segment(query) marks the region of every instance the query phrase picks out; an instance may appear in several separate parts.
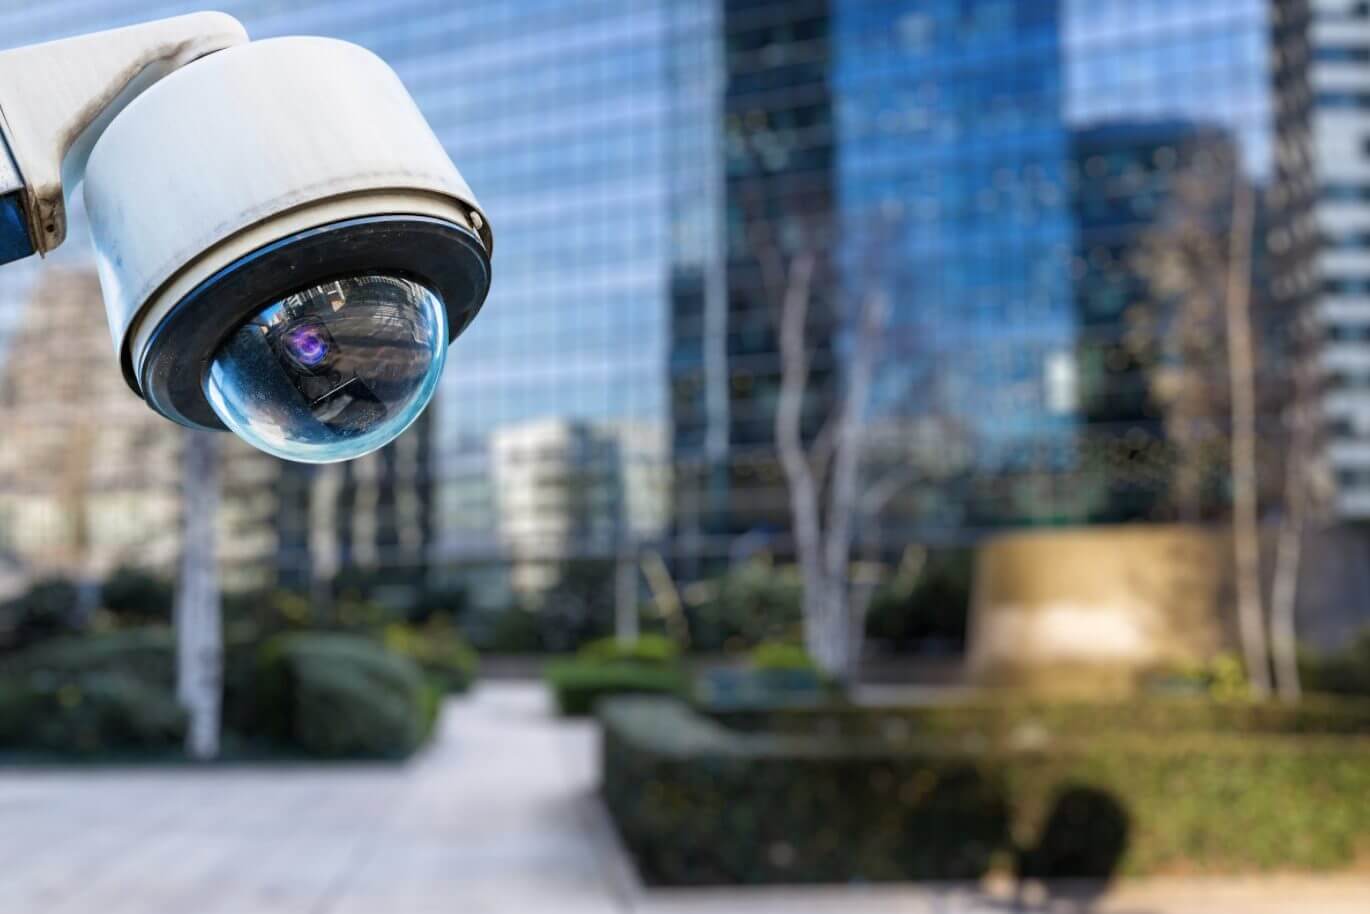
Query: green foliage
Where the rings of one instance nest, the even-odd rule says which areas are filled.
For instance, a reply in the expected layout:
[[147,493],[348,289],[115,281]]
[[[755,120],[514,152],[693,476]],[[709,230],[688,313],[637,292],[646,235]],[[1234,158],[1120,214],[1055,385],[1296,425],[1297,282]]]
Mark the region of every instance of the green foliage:
[[128,566],[117,568],[105,581],[100,589],[100,602],[102,607],[114,616],[120,625],[170,624],[174,601],[174,589],[170,580],[146,570]]
[[332,757],[402,757],[416,750],[432,727],[432,696],[426,693],[422,672],[412,661],[388,651],[373,639],[349,634],[298,633],[276,636],[260,649],[255,702],[260,728],[277,741],[313,755]]
[[1152,677],[1147,682],[1148,691],[1205,694],[1219,701],[1239,701],[1251,698],[1250,685],[1241,658],[1234,653],[1221,653],[1207,662],[1184,665]]
[[87,673],[97,672],[126,675],[151,688],[169,692],[175,687],[174,635],[168,627],[144,627],[87,635],[71,635],[45,641],[0,661],[0,674],[24,677],[49,677],[64,681],[73,680]]
[[676,665],[654,665],[631,662],[615,662],[605,663],[592,660],[574,659],[548,664],[544,676],[556,699],[559,710],[568,717],[589,714],[601,698],[612,695],[643,693],[683,694],[687,686],[687,677]]
[[23,594],[0,605],[0,647],[20,649],[48,638],[75,631],[79,626],[80,594],[75,584],[64,578],[54,577],[37,581]]
[[679,646],[671,638],[657,634],[643,634],[634,640],[625,642],[613,637],[598,639],[587,643],[578,650],[577,657],[581,660],[602,663],[626,662],[654,666],[669,666],[677,663],[680,658]]
[[1314,700],[1306,707],[1198,700],[1139,701],[1126,705],[1044,705],[1021,703],[902,709],[809,709],[704,717],[667,698],[629,698],[606,703],[599,711],[604,725],[604,796],[624,838],[649,882],[671,884],[976,878],[1000,860],[1026,874],[1052,877],[1289,869],[1325,870],[1355,865],[1370,839],[1370,704]]
[[183,743],[185,720],[171,693],[154,687],[128,673],[95,671],[66,676],[38,674],[0,677],[0,749],[83,755],[174,751]]
[[512,605],[502,609],[483,609],[469,613],[463,621],[463,630],[467,632],[474,646],[483,653],[515,654],[539,653],[544,650],[540,620],[537,614],[520,605]]
[[[428,735],[440,707],[444,674],[455,676],[470,669],[454,631],[446,638],[410,637],[432,661],[435,681],[427,682],[412,661],[388,651],[377,639],[353,635],[308,633],[280,635],[260,647],[252,641],[230,640],[225,649],[223,713],[226,745],[265,744],[280,749],[329,756],[393,757],[409,753]],[[175,698],[175,648],[173,632],[166,628],[149,627],[51,639],[0,660],[0,748],[107,755],[180,747],[183,722]]]
[[444,694],[458,694],[466,692],[474,682],[479,666],[478,655],[457,630],[446,623],[434,620],[422,626],[399,624],[393,624],[384,628],[383,639],[385,647],[392,652],[408,658],[417,664],[432,683]]
[[867,613],[866,633],[871,640],[902,651],[939,646],[950,651],[962,647],[965,643],[974,560],[974,552],[968,549],[930,551],[919,573],[912,575],[893,575],[877,589]]
[[174,664],[171,633],[165,629],[133,629],[98,635],[69,636],[45,641],[0,661],[0,748],[78,754],[115,754],[177,748],[183,735],[183,718],[174,698]]
[[749,661],[751,668],[758,671],[773,671],[819,673],[819,667],[803,645],[792,642],[777,642],[773,641],[760,644],[750,654]]
[[1314,691],[1335,694],[1370,697],[1370,630],[1367,630],[1339,652],[1323,655],[1305,654],[1300,663],[1305,687]]
[[694,701],[711,710],[754,708],[773,709],[796,705],[816,705],[838,696],[835,686],[826,678],[804,646],[790,641],[763,642],[750,652],[747,667],[721,666],[706,669],[698,676],[693,693]]
[[796,638],[802,628],[802,582],[798,569],[793,566],[776,566],[767,560],[755,559],[734,565],[722,576],[711,581],[700,582],[687,589],[686,596],[692,647],[701,651],[743,650],[768,640]]
[[276,633],[301,630],[320,623],[315,607],[307,596],[287,589],[225,593],[222,598],[225,630],[242,638],[264,638]]

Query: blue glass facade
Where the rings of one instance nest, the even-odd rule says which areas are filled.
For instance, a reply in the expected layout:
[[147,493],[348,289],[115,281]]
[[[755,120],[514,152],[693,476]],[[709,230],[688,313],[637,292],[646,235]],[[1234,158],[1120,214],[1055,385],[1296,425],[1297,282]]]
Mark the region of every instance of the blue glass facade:
[[870,245],[886,245],[894,324],[875,405],[877,423],[938,436],[962,457],[901,502],[904,511],[889,519],[896,529],[954,536],[989,525],[1164,517],[1173,453],[1165,452],[1165,408],[1147,390],[1151,374],[1122,343],[1129,315],[1155,293],[1137,261],[1141,240],[1174,216],[1169,187],[1189,163],[1200,138],[1235,154],[1243,177],[1262,195],[1272,183],[1275,130],[1269,7],[1258,0],[1197,4],[1172,0],[935,0],[873,4],[835,1],[833,75],[838,116],[837,177],[848,268],[860,274]]
[[[277,469],[273,549],[283,574],[299,580],[357,563],[425,572],[439,585],[464,581],[469,567],[493,568],[477,589],[534,588],[549,578],[508,568],[618,552],[626,544],[660,546],[686,577],[750,541],[785,550],[788,504],[772,441],[779,370],[772,307],[748,239],[758,221],[832,238],[812,317],[814,374],[809,435],[843,388],[849,303],[876,281],[892,305],[871,403],[872,471],[904,463],[922,468],[879,524],[890,547],[913,539],[964,540],[998,524],[1160,517],[1168,480],[1167,419],[1136,352],[1122,345],[1129,307],[1152,294],[1135,261],[1174,208],[1173,184],[1203,142],[1231,151],[1232,166],[1264,196],[1278,178],[1271,8],[1266,0],[698,0],[480,0],[459,4],[436,0],[225,0],[255,37],[321,33],[364,44],[393,64],[493,218],[495,283],[484,313],[452,348],[442,389],[427,421],[375,463],[334,471]],[[0,41],[17,45],[194,10],[196,2],[69,0],[40,5],[0,0]],[[23,269],[5,277],[12,298],[26,290]],[[320,566],[321,541],[335,553]]]
[[[875,420],[934,423],[944,434],[958,436],[965,462],[956,475],[986,478],[1037,468],[1059,471],[1070,459],[1077,430],[1071,404],[1045,384],[1048,366],[1068,357],[1075,337],[1070,262],[1074,228],[1067,185],[1070,138],[1062,114],[1062,28],[1056,3],[952,2],[887,3],[837,2],[834,80],[838,102],[838,177],[843,238],[849,239],[848,267],[857,272],[872,255],[886,264],[891,297],[892,349],[885,354]],[[948,503],[924,505],[932,524],[960,525],[973,510],[965,490],[951,487]]]

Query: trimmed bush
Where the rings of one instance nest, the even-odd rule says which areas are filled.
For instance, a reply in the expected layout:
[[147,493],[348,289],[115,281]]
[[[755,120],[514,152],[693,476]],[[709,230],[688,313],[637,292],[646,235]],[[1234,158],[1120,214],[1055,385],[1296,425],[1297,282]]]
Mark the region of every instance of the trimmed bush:
[[174,635],[169,628],[149,627],[128,629],[93,635],[66,636],[42,642],[26,650],[0,660],[0,675],[32,676],[36,675],[68,680],[93,672],[114,673],[130,677],[150,688],[170,692],[174,690],[176,670]]
[[899,759],[790,737],[733,733],[673,700],[616,699],[602,705],[605,800],[644,878],[651,884],[676,885],[835,882],[913,879],[975,879],[987,872],[995,853],[1006,844],[1008,823],[1001,785],[968,756]]
[[974,878],[995,867],[1051,877],[1292,869],[1323,870],[1357,865],[1370,843],[1370,721],[1366,705],[1315,701],[1308,710],[1264,705],[1166,701],[1128,706],[996,706],[907,709],[900,713],[800,710],[720,717],[782,725],[749,733],[692,712],[676,700],[638,697],[613,700],[602,705],[606,801],[646,880],[660,885]]
[[545,670],[545,679],[552,690],[561,713],[570,716],[588,715],[600,699],[613,695],[651,693],[675,695],[684,694],[687,687],[687,677],[677,666],[658,666],[636,663],[605,663],[578,659],[550,663]]
[[622,641],[613,637],[598,639],[582,646],[577,652],[577,657],[582,660],[603,663],[624,662],[655,666],[668,666],[677,663],[680,658],[679,646],[668,637],[656,634],[644,634],[634,640]]
[[475,679],[479,663],[478,655],[457,630],[443,623],[433,622],[423,626],[403,625],[390,625],[385,628],[383,635],[384,646],[392,652],[408,658],[417,664],[431,683],[443,694],[459,694],[468,691]]
[[42,674],[0,678],[0,749],[79,755],[101,755],[177,751],[183,743],[185,728],[184,716],[171,694],[151,686],[130,674],[113,672],[92,672],[70,677]]
[[974,734],[977,740],[1004,746],[1039,745],[1056,738],[1131,734],[1148,736],[1201,735],[1217,732],[1280,735],[1370,735],[1370,703],[1313,695],[1295,705],[1248,701],[1221,702],[1194,697],[1157,697],[1129,702],[1058,702],[1013,699],[889,707],[826,705],[747,709],[705,708],[708,715],[731,730],[806,736],[818,735],[845,741],[903,742],[922,738]]
[[784,707],[823,705],[838,694],[834,686],[828,682],[804,647],[795,642],[764,642],[750,652],[748,667],[718,666],[705,670],[697,678],[693,694],[696,702],[711,710],[772,709]]
[[434,700],[418,666],[406,658],[392,653],[371,638],[344,634],[301,633],[276,636],[262,648],[258,666],[258,686],[254,701],[267,734],[277,741],[310,754],[328,757],[403,757],[417,749],[429,733],[435,717]]

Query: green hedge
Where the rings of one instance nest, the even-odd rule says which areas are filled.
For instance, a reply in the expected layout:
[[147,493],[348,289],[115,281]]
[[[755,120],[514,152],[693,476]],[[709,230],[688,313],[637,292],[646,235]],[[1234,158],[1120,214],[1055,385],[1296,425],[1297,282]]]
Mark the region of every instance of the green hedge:
[[[413,662],[389,652],[374,639],[349,635],[301,633],[281,636],[264,644],[231,642],[225,649],[223,722],[225,750],[250,755],[302,752],[325,756],[396,757],[414,751],[431,729],[440,705],[441,689],[428,683]],[[166,628],[148,628],[50,640],[0,660],[0,751],[117,756],[180,751],[185,723],[175,698],[174,635]]]
[[414,662],[388,651],[373,639],[345,634],[300,633],[276,636],[263,647],[259,661],[257,701],[262,729],[278,742],[321,757],[394,757],[406,755],[418,748],[432,729],[436,714],[433,691]]
[[604,663],[624,662],[658,666],[668,666],[678,663],[680,659],[679,645],[668,637],[657,634],[645,634],[635,639],[624,641],[612,636],[589,642],[578,649],[576,656],[581,660]]
[[1024,719],[1009,710],[965,708],[890,714],[795,711],[767,717],[786,726],[765,733],[732,729],[666,698],[626,698],[602,705],[606,801],[646,880],[658,884],[718,884],[975,878],[995,867],[1054,877],[1168,872],[1327,869],[1354,865],[1370,842],[1370,748],[1364,707],[1317,703],[1308,715],[1263,706],[1225,707],[1143,703],[1120,717],[1121,707],[1037,709]]
[[815,734],[846,740],[877,740],[898,743],[933,736],[972,734],[975,738],[1013,747],[1031,746],[1056,736],[1109,734],[1146,734],[1160,736],[1222,732],[1277,734],[1370,734],[1370,702],[1313,695],[1294,705],[1248,701],[1214,701],[1199,697],[1155,697],[1129,702],[1056,702],[1013,698],[879,708],[838,705],[817,705],[750,709],[704,706],[704,712],[732,731]]
[[38,675],[0,679],[0,750],[78,755],[175,752],[184,743],[185,719],[172,694],[148,685],[137,677],[124,673],[96,671],[70,677]]
[[597,702],[608,696],[628,694],[657,693],[673,695],[684,694],[689,682],[684,672],[676,666],[656,666],[632,663],[603,663],[596,661],[576,659],[549,664],[544,671],[545,680],[553,691],[560,713],[571,716],[585,715],[592,712]]
[[385,647],[393,653],[409,658],[421,668],[427,678],[444,694],[461,694],[469,690],[474,682],[479,668],[479,659],[476,652],[456,629],[442,623],[432,623],[421,626],[395,624],[385,627],[382,637]]

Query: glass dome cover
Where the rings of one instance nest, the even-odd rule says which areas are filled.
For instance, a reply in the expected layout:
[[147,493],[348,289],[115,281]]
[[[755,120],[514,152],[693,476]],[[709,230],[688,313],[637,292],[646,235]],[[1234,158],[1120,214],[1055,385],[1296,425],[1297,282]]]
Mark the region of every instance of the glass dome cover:
[[411,424],[431,400],[444,366],[448,334],[444,304],[434,292],[416,281],[382,274],[366,274],[316,285],[269,304],[239,328],[217,349],[203,387],[210,405],[226,426],[257,448],[289,461],[327,463],[357,458],[390,442]]

